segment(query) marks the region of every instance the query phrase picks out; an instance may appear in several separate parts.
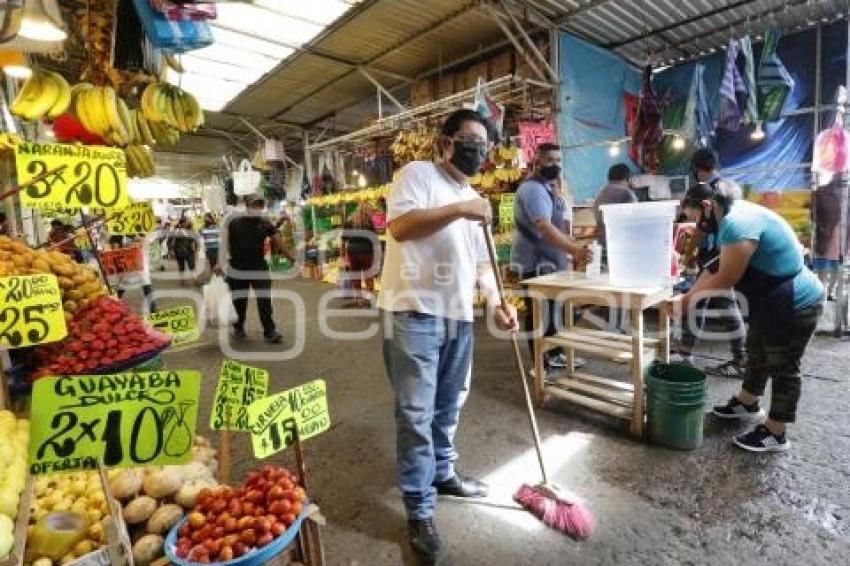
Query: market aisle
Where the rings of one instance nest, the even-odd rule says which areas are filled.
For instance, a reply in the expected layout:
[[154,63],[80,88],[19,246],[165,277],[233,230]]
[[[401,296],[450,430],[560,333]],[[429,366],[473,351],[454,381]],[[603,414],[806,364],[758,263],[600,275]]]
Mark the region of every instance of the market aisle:
[[[850,468],[850,402],[846,364],[850,345],[819,337],[807,359],[806,370],[820,377],[806,377],[800,424],[793,429],[793,451],[784,455],[754,456],[731,447],[728,440],[734,430],[707,420],[705,445],[697,452],[681,453],[632,442],[620,423],[567,405],[539,415],[558,483],[586,496],[599,524],[593,538],[579,544],[550,531],[522,512],[441,500],[436,517],[457,565],[666,564],[842,564],[850,547],[850,495],[847,472]],[[255,363],[271,371],[270,393],[319,377],[326,379],[334,428],[306,444],[312,493],[330,522],[323,535],[329,564],[381,566],[403,564],[404,520],[399,496],[394,486],[394,442],[391,395],[383,369],[379,337],[355,343],[323,338],[316,312],[321,292],[329,287],[298,279],[276,287],[302,296],[306,306],[304,353],[294,360]],[[495,490],[509,492],[521,481],[536,479],[519,391],[506,345],[479,333],[473,389],[458,433],[462,470],[493,480]],[[205,375],[198,432],[207,435],[208,412],[222,356],[210,331],[198,345],[166,355],[169,368],[199,368]],[[240,477],[255,465],[248,441],[233,442],[234,477]],[[285,336],[283,348],[292,346],[292,307],[276,302],[276,317]],[[736,382],[712,380],[709,398],[720,401],[733,392]],[[351,331],[365,328],[369,321],[350,319],[329,322],[334,329]],[[249,310],[248,334],[260,335],[253,303]],[[273,352],[273,348],[257,341],[258,351]]]

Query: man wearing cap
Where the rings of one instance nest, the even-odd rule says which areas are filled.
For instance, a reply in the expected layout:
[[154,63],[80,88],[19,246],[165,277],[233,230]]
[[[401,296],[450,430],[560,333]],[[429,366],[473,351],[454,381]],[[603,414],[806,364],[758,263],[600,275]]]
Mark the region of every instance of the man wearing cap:
[[[273,310],[271,298],[271,281],[265,256],[264,244],[268,237],[279,249],[282,245],[280,236],[271,223],[264,217],[265,202],[261,197],[249,196],[246,200],[247,212],[230,219],[223,234],[223,248],[228,260],[228,281],[233,297],[233,303],[238,318],[234,325],[234,337],[243,340],[246,336],[244,327],[246,316],[248,294],[250,289],[254,290],[258,311],[266,342],[276,344],[282,342],[282,335],[277,331],[273,318]],[[216,266],[215,273],[221,273],[221,266]]]

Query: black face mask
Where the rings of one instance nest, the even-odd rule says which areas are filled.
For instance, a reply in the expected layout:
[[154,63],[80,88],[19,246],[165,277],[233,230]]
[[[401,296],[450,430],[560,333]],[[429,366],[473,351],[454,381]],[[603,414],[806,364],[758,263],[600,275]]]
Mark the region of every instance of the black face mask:
[[453,154],[450,162],[462,173],[467,176],[472,176],[478,172],[486,159],[486,151],[482,145],[476,142],[455,140],[453,144]]
[[553,181],[557,179],[560,175],[561,171],[561,166],[557,165],[549,165],[545,166],[541,166],[539,169],[539,173],[541,178],[546,181]]

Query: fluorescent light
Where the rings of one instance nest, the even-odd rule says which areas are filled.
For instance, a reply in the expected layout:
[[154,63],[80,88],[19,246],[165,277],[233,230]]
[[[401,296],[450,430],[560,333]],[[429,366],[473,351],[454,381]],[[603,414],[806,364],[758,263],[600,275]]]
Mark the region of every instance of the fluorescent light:
[[672,142],[672,148],[677,151],[680,151],[684,149],[686,144],[685,143],[685,139],[680,136],[675,136]]
[[765,137],[765,133],[762,125],[762,121],[757,121],[755,128],[751,134],[751,139],[755,141],[762,141]]
[[609,154],[611,157],[615,157],[619,156],[620,152],[619,142],[612,142],[609,147]]
[[[43,0],[25,0],[24,9],[18,34],[22,37],[37,41],[51,42],[62,41],[67,38],[67,34],[55,20],[48,14]],[[57,12],[55,0],[46,0],[53,2],[54,12]]]

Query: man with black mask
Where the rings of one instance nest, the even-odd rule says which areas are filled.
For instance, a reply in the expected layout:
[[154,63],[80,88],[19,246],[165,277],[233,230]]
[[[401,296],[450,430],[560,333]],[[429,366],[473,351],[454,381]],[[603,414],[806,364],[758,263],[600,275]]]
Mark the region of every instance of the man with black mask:
[[[550,143],[543,143],[537,147],[531,175],[517,189],[514,213],[515,233],[511,253],[511,268],[523,279],[565,270],[567,266],[567,254],[582,264],[590,259],[589,249],[579,244],[569,234],[567,203],[561,191],[561,164],[562,158],[560,146]],[[558,310],[554,301],[548,301],[543,314],[544,336],[554,336],[559,323]],[[547,372],[566,367],[568,360],[561,349],[555,349],[544,353],[544,367]],[[532,300],[529,296],[526,301],[525,329],[529,334],[534,331],[532,311]],[[529,350],[533,353],[533,337],[529,337]]]
[[497,326],[504,330],[516,328],[516,312],[511,306],[507,311],[501,307],[482,227],[491,221],[492,210],[489,200],[478,196],[467,180],[478,171],[485,160],[489,145],[487,123],[476,111],[459,109],[448,117],[442,127],[435,162],[413,161],[401,169],[387,196],[388,219],[387,244],[378,304],[383,313],[385,367],[394,391],[397,444],[396,472],[408,520],[409,542],[422,563],[438,564],[445,554],[433,518],[437,493],[463,497],[487,496],[487,484],[459,472],[455,465],[458,456],[453,442],[460,412],[470,388],[473,347],[473,307],[476,282],[486,299]]
[[[729,378],[739,379],[743,377],[745,364],[744,329],[744,321],[734,294],[724,292],[699,302],[696,307],[702,314],[697,318],[704,321],[707,314],[716,313],[715,319],[718,325],[729,338],[732,359],[719,365],[706,368],[707,373]],[[733,199],[742,199],[742,192],[739,186],[732,181],[720,177],[718,170],[718,159],[713,151],[704,148],[696,151],[691,159],[691,173],[698,186],[703,185],[707,191],[723,193]],[[720,250],[717,240],[718,222],[714,215],[704,213],[697,223],[698,230],[695,236],[699,247],[697,261],[699,268],[698,278],[706,277],[718,270]],[[686,317],[681,323],[682,332],[677,361],[693,365],[693,350],[700,328],[692,328],[691,320]]]

